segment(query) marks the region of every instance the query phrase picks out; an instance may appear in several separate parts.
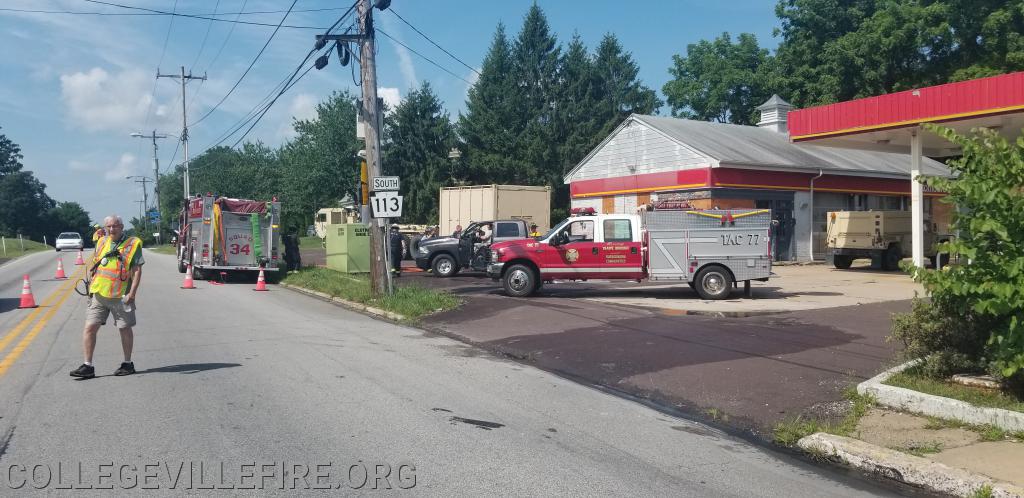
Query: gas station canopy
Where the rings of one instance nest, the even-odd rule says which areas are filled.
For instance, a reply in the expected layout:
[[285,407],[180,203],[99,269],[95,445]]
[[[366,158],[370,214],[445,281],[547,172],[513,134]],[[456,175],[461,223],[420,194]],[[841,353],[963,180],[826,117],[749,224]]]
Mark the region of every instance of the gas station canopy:
[[[818,145],[907,153],[910,149],[911,132],[923,123],[938,123],[964,133],[978,127],[986,127],[997,131],[1010,139],[1016,139],[1024,126],[1024,71],[997,76],[929,87],[793,111],[788,116],[790,137],[793,142],[808,142]],[[922,136],[923,154],[930,157],[944,157],[959,154],[954,146],[937,135],[927,133]]]
[[[922,130],[919,125],[926,123],[941,124],[963,134],[980,127],[992,129],[1011,140],[1017,140],[1024,127],[1024,71],[1008,74],[905,91],[833,104],[791,111],[788,116],[788,127],[791,141],[810,143],[814,145],[904,153],[910,153],[911,179],[918,177],[921,156],[944,157],[959,155],[959,148],[939,136]],[[921,184],[912,180],[910,193],[913,224],[913,254],[915,266],[923,266],[923,216]]]

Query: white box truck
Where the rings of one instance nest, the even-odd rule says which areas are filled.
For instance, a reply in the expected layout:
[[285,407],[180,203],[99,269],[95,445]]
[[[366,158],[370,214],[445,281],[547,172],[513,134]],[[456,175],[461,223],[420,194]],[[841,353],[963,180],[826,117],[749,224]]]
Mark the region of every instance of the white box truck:
[[540,232],[545,233],[550,227],[551,189],[547,186],[488,185],[447,187],[440,188],[439,225],[439,235],[451,235],[459,226],[465,228],[475,221],[516,219],[525,221],[528,225],[536,223]]

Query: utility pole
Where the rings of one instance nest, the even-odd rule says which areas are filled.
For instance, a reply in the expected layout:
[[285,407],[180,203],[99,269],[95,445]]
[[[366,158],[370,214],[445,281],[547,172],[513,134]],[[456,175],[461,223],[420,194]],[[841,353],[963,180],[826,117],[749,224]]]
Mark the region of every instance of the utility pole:
[[[146,221],[143,215],[144,210],[143,207],[145,200],[138,200],[134,202],[140,203],[140,215],[139,219],[143,226],[143,231],[147,231]],[[142,238],[142,234],[136,234],[136,236]]]
[[[134,182],[142,184],[143,198],[140,210],[144,213],[145,210],[148,206],[148,198],[146,186],[147,183],[153,181],[147,177],[141,176],[133,176],[135,175],[126,177],[126,179],[135,179]],[[148,232],[148,219],[140,214],[140,220]]]
[[180,138],[182,142],[184,151],[184,164],[185,168],[184,177],[184,196],[187,200],[190,196],[190,182],[189,165],[188,142],[188,130],[186,110],[186,91],[185,87],[188,80],[207,80],[205,73],[202,77],[197,76],[193,76],[190,71],[186,76],[184,66],[181,66],[181,70],[180,75],[166,74],[161,74],[158,68],[157,78],[165,77],[170,78],[179,79],[181,83],[182,99],[182,110],[183,128]]
[[[375,48],[372,10],[374,6],[384,11],[389,5],[391,0],[376,0],[372,5],[370,0],[357,0],[357,14],[359,18],[359,35],[317,35],[318,48],[328,40],[340,42],[354,42],[360,44],[360,64],[362,95],[361,103],[365,134],[365,160],[367,167],[367,180],[372,192],[374,178],[381,175],[380,162],[380,134],[378,117],[379,111],[377,104],[377,83],[375,63]],[[390,274],[388,269],[390,262],[386,260],[387,224],[385,219],[378,219],[369,223],[370,237],[371,285],[372,293],[377,296],[384,295],[389,291]]]
[[169,136],[165,134],[159,134],[154,130],[150,135],[144,135],[140,133],[132,133],[131,136],[139,138],[146,138],[152,140],[153,150],[154,178],[153,176],[154,187],[155,206],[158,212],[160,211],[159,188],[159,179],[160,175],[159,171],[158,152],[158,146],[156,140],[159,138],[166,138]]

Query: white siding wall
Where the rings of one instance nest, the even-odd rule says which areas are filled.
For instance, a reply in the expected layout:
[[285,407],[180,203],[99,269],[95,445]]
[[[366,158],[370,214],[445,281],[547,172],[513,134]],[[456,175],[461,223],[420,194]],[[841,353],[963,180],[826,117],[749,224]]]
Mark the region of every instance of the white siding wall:
[[628,125],[622,128],[590,158],[583,165],[570,179],[571,181],[630,176],[640,174],[675,171],[680,170],[702,168],[710,165],[711,159],[698,153],[694,150],[667,138],[657,131],[637,121],[631,121]]
[[[593,208],[597,212],[601,212],[602,204],[601,198],[585,198],[581,199],[571,199],[571,208]],[[552,220],[552,225],[562,221],[563,220]]]

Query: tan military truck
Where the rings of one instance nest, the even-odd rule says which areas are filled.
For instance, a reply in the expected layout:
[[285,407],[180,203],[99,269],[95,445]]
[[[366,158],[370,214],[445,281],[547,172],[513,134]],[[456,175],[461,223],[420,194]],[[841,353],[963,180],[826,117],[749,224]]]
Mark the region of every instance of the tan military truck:
[[[873,263],[888,271],[897,270],[900,260],[911,255],[912,246],[911,211],[836,211],[827,213],[826,251],[827,259],[838,269],[848,269],[856,258],[870,258]],[[936,267],[936,259],[935,244],[948,240],[948,236],[937,236],[926,224],[924,238],[925,256],[931,258],[932,266]],[[940,263],[944,265],[949,255],[943,254]]]

